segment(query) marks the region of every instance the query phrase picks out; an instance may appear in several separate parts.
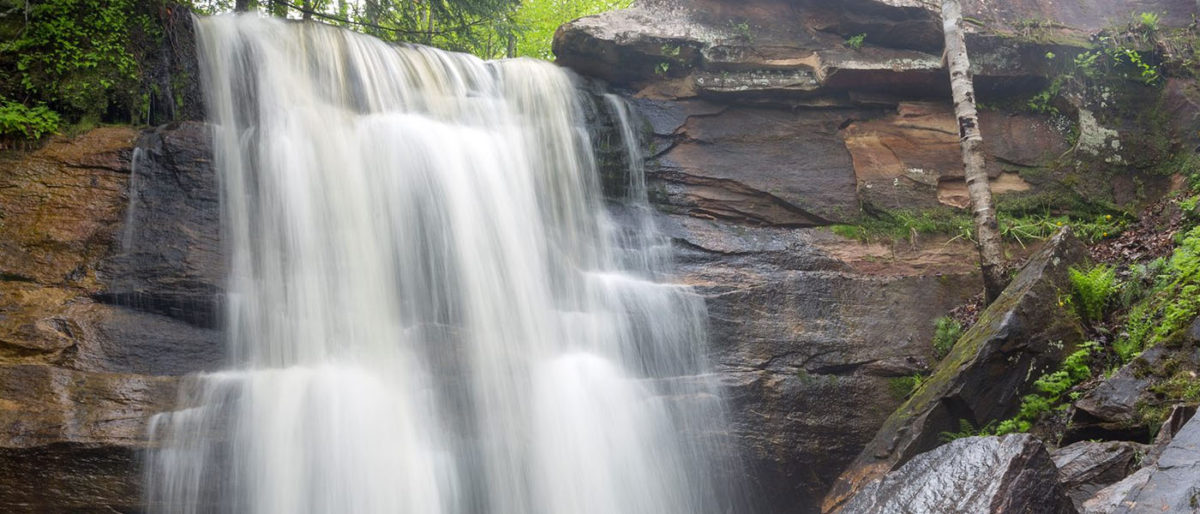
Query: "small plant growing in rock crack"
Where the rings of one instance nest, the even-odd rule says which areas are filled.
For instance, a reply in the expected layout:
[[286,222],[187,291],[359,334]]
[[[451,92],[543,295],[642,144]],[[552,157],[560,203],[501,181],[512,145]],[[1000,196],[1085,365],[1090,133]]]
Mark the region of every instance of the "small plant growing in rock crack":
[[1136,19],[1140,28],[1145,31],[1151,33],[1156,32],[1159,28],[1160,17],[1157,13],[1151,12],[1143,12],[1138,14]]
[[955,344],[963,334],[963,325],[956,320],[948,316],[943,316],[936,319],[934,323],[935,327],[932,344],[934,356],[939,361],[945,358],[950,352]]
[[857,50],[861,49],[865,41],[867,34],[865,33],[861,33],[856,35],[848,37],[846,40],[846,46],[852,49]]
[[916,373],[910,376],[895,377],[888,379],[889,390],[894,398],[900,401],[908,399],[924,383],[926,376],[919,373]]
[[995,423],[994,421],[977,428],[969,421],[965,419],[959,419],[959,432],[950,432],[948,431],[939,433],[939,438],[943,443],[947,443],[957,439],[982,435],[987,435],[995,433]]
[[1018,432],[1028,432],[1036,420],[1053,409],[1062,409],[1067,406],[1063,401],[1066,392],[1091,377],[1089,362],[1093,353],[1099,349],[1099,343],[1090,341],[1080,345],[1077,350],[1066,358],[1058,370],[1042,375],[1033,384],[1037,392],[1024,396],[1017,415],[998,424],[993,434],[1000,435]]
[[747,21],[736,22],[733,20],[729,20],[729,30],[734,33],[736,38],[749,42],[752,38],[751,27]]

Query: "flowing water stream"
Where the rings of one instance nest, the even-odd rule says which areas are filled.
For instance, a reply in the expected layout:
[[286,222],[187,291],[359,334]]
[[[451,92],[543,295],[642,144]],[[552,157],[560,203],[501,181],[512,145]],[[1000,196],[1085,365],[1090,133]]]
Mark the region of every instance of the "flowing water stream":
[[[155,416],[150,431],[157,447],[146,463],[148,505],[156,512],[337,513],[623,514],[722,513],[736,509],[722,402],[705,362],[706,316],[702,300],[686,287],[664,283],[670,247],[649,216],[640,168],[632,170],[621,224],[607,213],[583,112],[586,106],[567,73],[548,63],[525,60],[489,61],[417,46],[399,47],[323,25],[248,16],[205,18],[197,22],[201,66],[223,199],[223,237],[230,259],[225,318],[231,362],[225,371],[190,378],[183,386],[176,411]],[[619,120],[629,162],[640,162],[626,106],[614,96],[596,105]]]

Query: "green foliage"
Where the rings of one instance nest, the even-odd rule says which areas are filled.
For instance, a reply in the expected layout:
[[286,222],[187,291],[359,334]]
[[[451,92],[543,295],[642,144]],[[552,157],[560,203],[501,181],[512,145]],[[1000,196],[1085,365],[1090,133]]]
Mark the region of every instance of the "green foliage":
[[1059,110],[1055,107],[1054,103],[1060,94],[1065,80],[1063,76],[1059,76],[1054,78],[1046,88],[1039,92],[1034,94],[1027,102],[1027,106],[1029,110],[1036,113],[1053,114],[1059,114]]
[[154,12],[150,2],[137,3],[133,0],[43,0],[29,3],[27,11],[4,13],[3,22],[12,23],[14,16],[24,16],[19,33],[13,38],[0,41],[0,66],[13,72],[0,80],[0,95],[19,100],[26,105],[43,104],[73,120],[88,117],[101,118],[114,108],[135,111],[137,104],[140,73],[138,61],[129,45],[157,37],[157,28],[148,12]]
[[1126,318],[1124,329],[1114,344],[1114,348],[1124,361],[1128,361],[1146,348],[1165,342],[1170,342],[1180,335],[1200,313],[1200,227],[1195,227],[1184,234],[1179,245],[1156,274],[1152,290],[1140,301],[1133,306]]
[[954,440],[963,438],[983,435],[987,435],[995,433],[995,427],[994,422],[989,423],[977,428],[969,421],[965,419],[959,419],[959,432],[940,432],[939,439],[944,443],[950,442]]
[[[1086,242],[1095,242],[1115,236],[1125,229],[1132,220],[1129,216],[1098,203],[1091,203],[1077,195],[1068,199],[1056,192],[1052,194],[1037,196],[1005,196],[997,200],[997,219],[999,231],[1004,240],[1024,245],[1031,242],[1048,238],[1068,224],[1077,236]],[[880,211],[852,225],[835,225],[830,228],[836,235],[865,242],[893,242],[907,240],[914,242],[920,235],[931,234],[945,235],[955,239],[974,240],[974,223],[967,212],[940,207],[917,211],[908,210]]]
[[932,341],[932,345],[935,358],[940,361],[948,355],[955,344],[963,334],[963,325],[956,320],[947,316],[943,316],[935,319],[935,329]]
[[924,384],[926,377],[920,374],[915,374],[910,376],[895,377],[888,379],[889,390],[894,398],[901,401],[906,399]]
[[949,234],[958,237],[970,238],[973,230],[972,222],[965,214],[954,211],[939,209],[920,211],[908,211],[902,210],[880,213],[876,216],[867,218],[855,225],[835,225],[831,227],[835,234],[865,242],[882,240],[891,241],[907,240],[914,241],[920,234]]
[[1102,264],[1085,271],[1073,266],[1069,270],[1069,279],[1072,285],[1072,302],[1079,317],[1087,322],[1100,321],[1104,315],[1110,299],[1117,290],[1116,273],[1115,268]]
[[865,33],[862,33],[846,38],[846,46],[852,49],[857,50],[861,49],[865,41],[867,34]]
[[1065,359],[1059,369],[1041,376],[1033,384],[1036,392],[1023,397],[1017,415],[996,425],[995,434],[1000,435],[1017,432],[1027,432],[1040,417],[1052,410],[1066,408],[1064,400],[1070,396],[1063,396],[1072,388],[1090,378],[1092,374],[1089,362],[1092,356],[1099,348],[1099,344],[1095,342],[1088,342],[1079,346],[1079,348]]
[[0,98],[0,140],[7,138],[36,140],[47,134],[57,131],[61,121],[57,113],[42,105],[31,108],[21,104]]
[[1160,18],[1157,13],[1149,12],[1143,12],[1137,15],[1136,19],[1142,30],[1149,32],[1154,32],[1158,31]]
[[752,33],[750,24],[746,21],[735,22],[734,20],[729,20],[729,30],[734,33],[737,38],[747,42],[752,40]]
[[575,19],[616,9],[627,8],[633,0],[523,0],[513,16],[513,23],[515,27],[515,55],[549,60],[553,58],[551,46],[555,32],[562,25]]

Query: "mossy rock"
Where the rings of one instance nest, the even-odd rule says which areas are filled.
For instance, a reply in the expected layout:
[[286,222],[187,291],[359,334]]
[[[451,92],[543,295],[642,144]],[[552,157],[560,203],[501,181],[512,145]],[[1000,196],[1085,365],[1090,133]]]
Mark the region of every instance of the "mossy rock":
[[1061,362],[1063,356],[1085,337],[1079,320],[1059,298],[1069,289],[1068,269],[1087,260],[1087,248],[1065,227],[1030,259],[999,298],[982,313],[978,321],[958,342],[923,385],[885,423],[874,439],[840,478],[826,499],[825,510],[831,510],[853,495],[860,486],[899,467],[915,456],[939,446],[941,433],[957,430],[962,419],[977,427],[1009,417],[1019,408],[1020,398],[1031,390],[1035,379]]

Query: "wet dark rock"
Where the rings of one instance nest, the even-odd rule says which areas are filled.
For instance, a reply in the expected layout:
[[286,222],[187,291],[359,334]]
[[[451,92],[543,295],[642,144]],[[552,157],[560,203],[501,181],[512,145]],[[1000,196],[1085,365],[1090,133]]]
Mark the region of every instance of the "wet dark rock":
[[54,443],[49,445],[26,448],[12,448],[0,447],[0,510],[9,513],[36,513],[141,512],[140,447],[102,444]]
[[1172,400],[1158,398],[1151,390],[1154,385],[1168,379],[1182,366],[1194,369],[1200,366],[1200,356],[1193,351],[1160,345],[1148,349],[1112,376],[1105,380],[1074,403],[1068,427],[1063,439],[1065,443],[1096,438],[1142,441],[1148,442],[1152,432],[1150,424],[1160,421],[1147,419],[1139,409],[1149,406],[1162,406],[1163,402]]
[[1099,492],[1096,496],[1084,503],[1084,512],[1090,514],[1144,514],[1168,512],[1196,512],[1200,506],[1200,419],[1194,416],[1165,447],[1157,460],[1124,480]]
[[0,512],[74,512],[111,509],[126,510],[140,502],[137,454],[145,445],[145,423],[149,416],[171,407],[175,397],[175,379],[124,374],[79,372],[49,365],[0,365]]
[[903,466],[866,485],[838,511],[849,514],[926,513],[953,514],[1013,513],[1074,514],[1076,510],[1056,479],[1057,469],[1042,444],[1027,433],[1000,437],[974,437],[959,439],[916,457]]
[[207,125],[195,121],[160,127],[142,135],[138,142],[139,159],[130,181],[130,210],[118,242],[119,248],[116,254],[100,263],[100,272],[107,288],[97,296],[103,301],[174,318],[202,327],[216,327],[224,269],[219,237],[219,194],[212,166],[210,135]]
[[700,216],[746,223],[785,226],[827,225],[831,219],[848,219],[857,215],[858,209],[853,165],[839,133],[839,127],[848,114],[835,112],[797,114],[776,110],[734,108],[712,115],[690,116],[675,133],[681,135],[678,143],[660,153],[651,175],[657,196],[670,208]]
[[1058,471],[1058,479],[1077,508],[1081,508],[1083,502],[1092,497],[1100,490],[1125,478],[1138,468],[1151,446],[1124,441],[1109,441],[1103,442],[1081,441],[1050,452]]
[[[879,257],[897,267],[886,274],[869,274],[854,267],[853,252],[865,251],[856,243],[838,246],[837,238],[824,232],[773,227],[748,227],[687,216],[661,216],[658,224],[676,241],[680,280],[693,286],[705,298],[710,318],[711,357],[727,389],[733,434],[744,457],[750,481],[763,512],[814,512],[835,474],[854,458],[891,411],[903,400],[903,392],[896,394],[894,382],[929,368],[933,319],[965,300],[982,287],[973,267],[953,264],[968,262],[961,253],[929,265],[945,274],[915,272],[904,257]],[[948,246],[971,256],[972,247]]]
[[1063,229],[1032,257],[1000,297],[981,313],[978,321],[959,341],[917,392],[888,418],[874,438],[843,473],[825,500],[824,509],[830,512],[842,505],[868,482],[897,468],[917,455],[938,446],[943,432],[958,432],[962,420],[976,427],[1015,415],[1021,395],[1029,391],[1035,379],[1058,364],[1066,351],[1082,340],[1083,334],[1076,318],[1058,302],[1059,291],[1069,288],[1067,269],[1086,260],[1086,249],[1067,229]]

